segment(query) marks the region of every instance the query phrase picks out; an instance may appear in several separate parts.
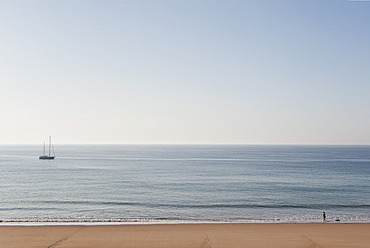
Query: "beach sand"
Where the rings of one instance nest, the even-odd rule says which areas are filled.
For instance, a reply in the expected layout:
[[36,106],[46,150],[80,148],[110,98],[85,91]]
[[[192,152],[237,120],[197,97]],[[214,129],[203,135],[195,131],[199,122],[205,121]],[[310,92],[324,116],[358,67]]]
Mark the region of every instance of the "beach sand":
[[354,248],[361,247],[370,247],[370,224],[319,223],[301,224],[290,223],[288,224],[176,224],[112,225],[99,225],[89,226],[77,225],[39,226],[0,226],[0,247],[5,248],[25,247],[30,248],[82,248],[149,247],[153,248],[158,247],[164,248],[169,247],[201,247],[205,248],[216,247],[230,248],[235,247],[298,248],[318,247],[325,248],[331,247],[335,248],[348,247]]

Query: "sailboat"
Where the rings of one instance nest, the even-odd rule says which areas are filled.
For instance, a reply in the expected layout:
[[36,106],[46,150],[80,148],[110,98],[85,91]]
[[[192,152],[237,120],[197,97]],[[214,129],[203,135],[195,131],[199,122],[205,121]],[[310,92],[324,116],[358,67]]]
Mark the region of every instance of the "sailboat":
[[52,148],[51,141],[51,136],[49,136],[49,144],[48,155],[45,154],[45,143],[44,141],[43,151],[43,155],[39,156],[39,159],[48,160],[54,159],[55,158],[54,149],[53,147],[53,155],[51,155],[51,146]]

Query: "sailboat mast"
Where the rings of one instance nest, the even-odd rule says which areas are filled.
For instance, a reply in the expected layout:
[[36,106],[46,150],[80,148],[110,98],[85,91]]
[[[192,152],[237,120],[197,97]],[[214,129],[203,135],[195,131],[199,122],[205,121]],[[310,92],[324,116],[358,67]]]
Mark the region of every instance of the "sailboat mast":
[[45,154],[45,143],[44,141],[43,150],[43,157]]
[[51,142],[51,136],[49,136],[49,156],[50,158],[50,154]]

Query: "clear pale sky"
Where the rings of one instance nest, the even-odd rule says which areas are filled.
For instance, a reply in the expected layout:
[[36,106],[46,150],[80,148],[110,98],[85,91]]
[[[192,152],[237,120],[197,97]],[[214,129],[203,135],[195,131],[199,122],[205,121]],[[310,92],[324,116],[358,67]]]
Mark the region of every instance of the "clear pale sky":
[[51,134],[55,144],[361,144],[370,144],[370,1],[308,0],[172,1],[142,1],[72,0],[58,1],[0,0],[0,144],[41,144]]

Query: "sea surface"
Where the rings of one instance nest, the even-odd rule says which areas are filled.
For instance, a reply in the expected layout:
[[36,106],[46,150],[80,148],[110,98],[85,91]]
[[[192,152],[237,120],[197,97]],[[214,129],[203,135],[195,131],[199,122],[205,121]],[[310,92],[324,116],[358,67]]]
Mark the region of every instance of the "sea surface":
[[56,160],[39,160],[38,156],[42,153],[42,147],[33,145],[0,145],[0,225],[10,223],[109,223],[228,222],[322,222],[322,211],[326,212],[327,222],[370,222],[370,146],[290,146],[216,145],[55,145]]

